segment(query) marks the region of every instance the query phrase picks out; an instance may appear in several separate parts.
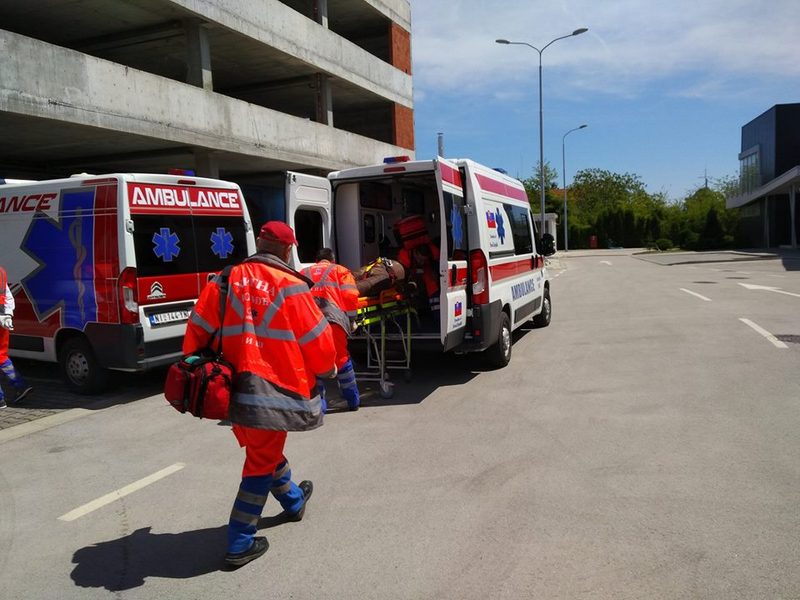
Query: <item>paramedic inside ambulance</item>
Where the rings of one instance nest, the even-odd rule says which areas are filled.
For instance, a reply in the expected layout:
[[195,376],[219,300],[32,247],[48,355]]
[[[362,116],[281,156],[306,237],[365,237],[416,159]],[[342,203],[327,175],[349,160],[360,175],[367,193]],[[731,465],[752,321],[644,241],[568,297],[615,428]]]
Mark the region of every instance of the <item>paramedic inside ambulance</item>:
[[439,317],[440,289],[437,268],[439,256],[438,248],[428,243],[424,243],[415,246],[409,251],[402,248],[397,260],[402,263],[406,269],[409,281],[415,282],[420,295],[426,299],[422,307],[423,312],[429,311],[434,323],[438,323]]

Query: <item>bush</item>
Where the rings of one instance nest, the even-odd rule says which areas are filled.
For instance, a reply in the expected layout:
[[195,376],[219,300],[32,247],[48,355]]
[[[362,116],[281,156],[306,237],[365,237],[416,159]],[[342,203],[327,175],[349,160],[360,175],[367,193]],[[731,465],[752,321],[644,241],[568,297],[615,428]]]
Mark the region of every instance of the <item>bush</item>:
[[663,251],[672,249],[673,246],[672,241],[666,238],[660,238],[656,240],[656,245],[659,250]]

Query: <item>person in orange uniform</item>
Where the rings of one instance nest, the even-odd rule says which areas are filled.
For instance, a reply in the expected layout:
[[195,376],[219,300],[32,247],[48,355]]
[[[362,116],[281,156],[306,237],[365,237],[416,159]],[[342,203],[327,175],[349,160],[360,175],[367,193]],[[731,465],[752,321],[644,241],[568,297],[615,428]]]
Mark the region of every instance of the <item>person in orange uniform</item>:
[[[329,248],[322,248],[317,255],[315,264],[303,270],[303,274],[314,282],[311,293],[333,305],[332,310],[327,308],[323,311],[330,322],[337,355],[336,361],[338,386],[351,411],[359,410],[360,398],[354,368],[348,349],[348,338],[352,322],[356,316],[359,295],[353,275],[346,267],[336,264],[334,251]],[[317,388],[322,399],[323,410],[327,409],[325,394],[325,383],[323,379],[317,379]]]
[[188,355],[211,345],[221,335],[223,356],[235,366],[236,374],[229,412],[233,432],[246,454],[240,488],[231,513],[228,528],[228,550],[224,561],[231,567],[241,566],[264,554],[269,546],[265,537],[255,537],[259,518],[270,492],[280,503],[288,520],[301,521],[313,489],[312,481],[303,481],[297,486],[291,479],[292,474],[283,452],[288,431],[310,430],[322,425],[321,399],[313,394],[316,377],[335,377],[336,352],[331,330],[309,291],[311,282],[287,264],[296,240],[293,230],[283,222],[271,221],[263,224],[257,242],[257,253],[231,269],[223,323],[220,323],[220,303],[218,282],[214,279],[205,287],[189,319],[182,352]]
[[428,307],[436,319],[438,315],[440,300],[440,285],[438,273],[438,267],[440,255],[438,247],[428,241],[409,247],[403,247],[398,254],[397,260],[403,265],[410,280],[416,281],[417,285],[424,290],[428,301]]
[[[7,275],[4,268],[0,266],[0,293],[2,297],[0,301],[0,370],[11,383],[15,391],[12,403],[20,402],[33,390],[16,369],[8,355],[10,336],[10,332],[13,328],[13,314],[15,307],[15,302],[7,282]],[[3,390],[0,387],[0,410],[7,407]]]

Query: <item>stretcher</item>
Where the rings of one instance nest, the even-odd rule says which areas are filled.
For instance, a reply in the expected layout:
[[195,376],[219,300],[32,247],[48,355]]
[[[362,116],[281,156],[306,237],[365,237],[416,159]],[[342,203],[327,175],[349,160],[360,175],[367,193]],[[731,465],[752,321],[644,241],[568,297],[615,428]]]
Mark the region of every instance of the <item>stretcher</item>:
[[378,297],[360,297],[356,320],[358,331],[354,337],[364,339],[366,343],[366,361],[365,370],[356,372],[357,381],[378,381],[381,398],[388,399],[393,396],[394,390],[389,374],[389,370],[402,370],[404,379],[409,382],[411,378],[411,336],[412,316],[416,312],[406,297],[395,290],[391,289],[380,293]]

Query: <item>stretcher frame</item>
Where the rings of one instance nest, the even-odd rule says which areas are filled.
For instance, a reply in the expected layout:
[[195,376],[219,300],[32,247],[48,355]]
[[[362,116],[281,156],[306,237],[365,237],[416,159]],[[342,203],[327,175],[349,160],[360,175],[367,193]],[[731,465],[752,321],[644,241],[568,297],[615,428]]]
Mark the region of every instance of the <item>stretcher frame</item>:
[[[405,381],[411,380],[411,337],[412,316],[417,312],[402,295],[390,290],[382,293],[378,298],[360,298],[356,319],[361,335],[366,342],[366,361],[365,370],[356,372],[357,381],[378,381],[381,398],[388,399],[393,397],[394,387],[389,374],[389,370],[402,370]],[[391,342],[400,351],[398,358],[390,358],[387,353]]]

